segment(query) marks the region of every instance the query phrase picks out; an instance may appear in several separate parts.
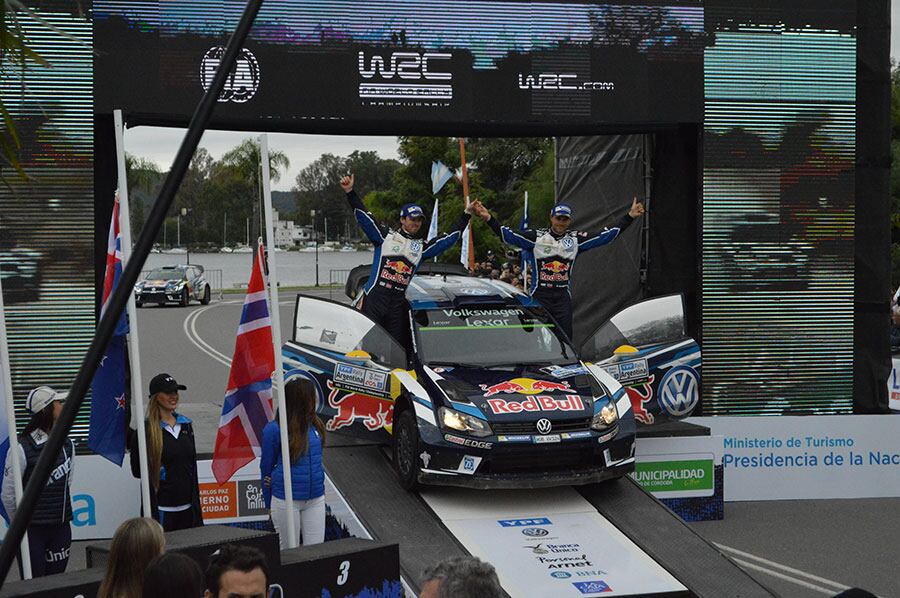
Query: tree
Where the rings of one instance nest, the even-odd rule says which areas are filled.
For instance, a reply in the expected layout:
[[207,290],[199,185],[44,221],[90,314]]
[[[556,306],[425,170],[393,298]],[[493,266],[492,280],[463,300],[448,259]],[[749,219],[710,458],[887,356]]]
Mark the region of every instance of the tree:
[[[226,153],[222,158],[220,162],[222,168],[228,169],[248,181],[249,187],[256,198],[261,197],[260,176],[261,150],[259,142],[256,138],[247,138],[238,146]],[[290,160],[283,152],[269,150],[269,162],[270,178],[272,182],[279,182],[283,169],[285,172],[290,165]],[[256,233],[258,229],[258,218],[253,218],[251,225]],[[250,204],[255,209],[260,209],[260,204],[258,200]]]
[[139,189],[149,193],[158,185],[162,173],[155,163],[147,159],[126,153],[125,157],[126,171],[126,176],[128,183],[129,209],[131,222],[131,231],[136,239],[145,222],[144,207],[144,201],[136,197],[134,191]]

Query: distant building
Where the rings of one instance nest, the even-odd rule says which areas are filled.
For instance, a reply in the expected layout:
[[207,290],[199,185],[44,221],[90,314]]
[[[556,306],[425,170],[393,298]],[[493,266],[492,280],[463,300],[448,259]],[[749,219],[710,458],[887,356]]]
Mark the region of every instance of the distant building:
[[273,213],[274,217],[275,243],[276,247],[289,247],[296,244],[297,228],[293,220],[280,220],[278,211],[274,209]]

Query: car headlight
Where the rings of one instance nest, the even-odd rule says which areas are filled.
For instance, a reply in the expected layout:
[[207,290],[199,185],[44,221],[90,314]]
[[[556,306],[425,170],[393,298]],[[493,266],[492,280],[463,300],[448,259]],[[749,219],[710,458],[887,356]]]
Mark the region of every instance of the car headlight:
[[615,404],[606,399],[601,409],[593,416],[591,424],[591,428],[595,430],[604,430],[615,423],[618,419],[618,414]]
[[444,428],[466,433],[473,436],[480,437],[490,436],[492,432],[490,425],[485,421],[449,408],[441,407],[439,410],[439,420]]

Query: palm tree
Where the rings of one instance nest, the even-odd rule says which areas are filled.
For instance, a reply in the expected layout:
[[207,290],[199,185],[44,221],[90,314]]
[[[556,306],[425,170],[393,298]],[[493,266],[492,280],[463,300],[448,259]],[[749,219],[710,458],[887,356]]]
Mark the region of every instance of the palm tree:
[[132,192],[136,189],[151,192],[153,188],[158,182],[162,173],[155,163],[145,158],[126,153],[125,158],[131,225],[132,232],[136,235],[141,231],[144,221],[144,202],[136,198]]
[[[260,188],[260,175],[261,153],[259,141],[253,137],[244,140],[241,144],[223,155],[221,162],[223,166],[230,169],[249,182],[251,188],[261,199]],[[272,182],[279,182],[283,168],[285,172],[290,165],[290,159],[282,152],[269,150],[269,162],[270,178]],[[253,212],[260,216],[253,218],[255,232],[254,239],[262,228],[261,216],[263,212],[258,202],[254,202]]]

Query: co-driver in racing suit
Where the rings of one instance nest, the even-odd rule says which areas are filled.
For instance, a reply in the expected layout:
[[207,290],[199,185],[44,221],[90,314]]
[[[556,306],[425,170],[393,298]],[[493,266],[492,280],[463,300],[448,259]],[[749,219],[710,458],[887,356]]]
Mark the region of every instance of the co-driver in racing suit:
[[[407,351],[411,350],[409,306],[405,296],[405,291],[422,260],[435,257],[451,247],[458,241],[470,218],[468,213],[463,214],[450,231],[429,241],[422,239],[420,233],[424,218],[424,212],[420,206],[406,203],[400,210],[400,230],[395,230],[379,225],[353,189],[354,179],[352,174],[343,178],[340,182],[360,226],[374,246],[372,270],[358,306],[363,312],[389,332]],[[479,204],[475,201],[470,209]]]
[[572,213],[571,207],[562,203],[554,206],[550,215],[551,225],[549,229],[515,230],[500,224],[485,207],[478,204],[473,207],[474,213],[485,220],[494,232],[507,244],[521,248],[526,254],[530,262],[532,275],[528,293],[545,307],[568,337],[572,339],[572,305],[569,287],[571,270],[577,257],[580,253],[613,241],[636,218],[644,214],[644,205],[635,198],[628,213],[623,216],[616,225],[596,233],[591,233],[569,230]]

